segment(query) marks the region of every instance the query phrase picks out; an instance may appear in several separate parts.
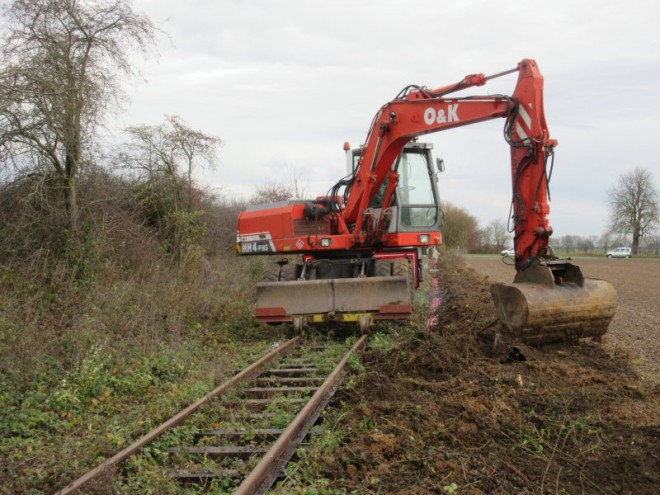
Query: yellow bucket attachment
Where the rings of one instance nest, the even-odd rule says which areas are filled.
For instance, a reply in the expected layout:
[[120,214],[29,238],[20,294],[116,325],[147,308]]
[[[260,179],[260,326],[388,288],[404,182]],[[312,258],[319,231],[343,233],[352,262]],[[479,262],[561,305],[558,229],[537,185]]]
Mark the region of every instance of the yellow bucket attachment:
[[616,293],[611,283],[601,280],[583,278],[580,268],[562,260],[536,263],[518,273],[515,278],[513,284],[494,284],[490,289],[499,317],[507,333],[529,345],[539,345],[563,342],[569,342],[588,337],[599,339],[607,330],[616,308]]

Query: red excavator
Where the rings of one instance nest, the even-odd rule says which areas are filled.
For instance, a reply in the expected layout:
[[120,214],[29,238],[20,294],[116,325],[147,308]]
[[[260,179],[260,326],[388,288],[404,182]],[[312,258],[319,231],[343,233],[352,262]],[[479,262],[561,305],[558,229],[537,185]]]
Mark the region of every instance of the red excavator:
[[[543,109],[543,79],[534,60],[524,59],[513,69],[492,75],[471,74],[456,83],[434,89],[409,85],[376,113],[363,147],[352,152],[345,143],[349,173],[324,196],[311,201],[295,200],[250,206],[238,217],[237,250],[240,255],[288,255],[265,269],[263,281],[257,284],[256,320],[269,323],[292,322],[298,332],[308,323],[327,321],[356,321],[365,332],[375,320],[406,319],[412,312],[414,292],[422,276],[422,250],[441,244],[441,214],[430,145],[417,143],[418,136],[497,118],[505,118],[504,137],[511,149],[512,205],[516,274],[512,284],[495,284],[490,289],[501,322],[507,331],[530,345],[600,336],[606,331],[616,306],[616,293],[609,282],[584,278],[579,267],[567,260],[554,258],[547,245],[552,232],[549,222],[548,186],[557,141],[550,138]],[[518,81],[512,96],[452,96],[448,95],[518,71]],[[290,255],[300,255],[296,261]]]

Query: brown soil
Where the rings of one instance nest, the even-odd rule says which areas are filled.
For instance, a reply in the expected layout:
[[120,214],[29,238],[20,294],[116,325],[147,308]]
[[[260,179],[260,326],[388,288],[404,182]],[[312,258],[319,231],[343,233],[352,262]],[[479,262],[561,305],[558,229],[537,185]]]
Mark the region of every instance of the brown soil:
[[[621,272],[622,281],[617,282],[622,309],[632,302],[630,312],[621,309],[611,331],[609,346],[584,341],[578,345],[536,348],[505,341],[493,348],[498,327],[488,288],[492,279],[510,280],[512,268],[501,279],[497,267],[489,272],[490,280],[466,266],[463,260],[447,255],[440,262],[442,299],[432,331],[401,341],[395,350],[370,349],[365,356],[366,371],[355,388],[341,393],[340,399],[351,404],[347,440],[332,459],[324,459],[324,476],[333,480],[330,487],[350,493],[411,494],[522,494],[560,493],[655,494],[660,486],[660,428],[659,389],[652,368],[658,357],[649,341],[653,335],[634,336],[632,330],[657,331],[655,309],[641,300],[650,291],[634,288],[638,281],[648,279],[651,268],[641,268],[639,279]],[[649,368],[647,379],[640,378],[637,364],[631,364],[629,350],[639,341]],[[597,264],[580,263],[588,276],[601,275]],[[632,314],[644,316],[627,321]],[[613,279],[609,272],[601,277]]]

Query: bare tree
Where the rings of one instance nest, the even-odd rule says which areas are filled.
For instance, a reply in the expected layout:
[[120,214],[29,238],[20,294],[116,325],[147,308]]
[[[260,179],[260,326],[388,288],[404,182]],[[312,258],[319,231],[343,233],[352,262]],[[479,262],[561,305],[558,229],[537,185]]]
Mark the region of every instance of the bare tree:
[[293,199],[305,199],[307,192],[307,186],[302,182],[301,175],[295,168],[289,170],[289,179],[290,187]]
[[213,168],[216,166],[217,158],[216,153],[217,149],[221,144],[221,140],[216,137],[207,135],[197,130],[191,129],[178,116],[170,116],[166,118],[171,130],[168,135],[168,139],[172,144],[172,148],[176,157],[183,160],[183,165],[187,176],[188,194],[188,212],[192,212],[192,173],[194,168],[199,165],[203,165]]
[[282,201],[286,201],[295,198],[294,191],[288,186],[280,184],[269,183],[263,185],[257,186],[255,192],[248,201],[253,204],[268,203],[274,203]]
[[611,230],[620,234],[632,234],[632,254],[637,255],[639,246],[640,238],[645,235],[651,233],[660,220],[658,194],[653,186],[652,175],[648,169],[638,167],[629,173],[620,177],[618,184],[610,189],[608,193],[610,206]]
[[[126,129],[129,140],[119,158],[123,165],[136,172],[145,179],[140,190],[140,201],[147,224],[157,228],[160,234],[167,243],[169,251],[179,260],[185,260],[201,238],[205,227],[201,219],[199,211],[193,211],[193,170],[198,166],[214,167],[217,161],[216,152],[221,143],[220,139],[189,128],[180,117],[167,116],[164,123],[156,126],[140,125]],[[187,190],[187,200],[183,200],[184,183]]]
[[298,200],[306,199],[307,189],[307,184],[303,183],[301,176],[296,168],[288,168],[288,184],[270,181],[264,184],[256,186],[254,193],[248,199],[249,203],[253,204],[268,203],[274,203],[293,199]]
[[220,139],[197,130],[191,129],[179,116],[166,116],[165,123],[154,126],[141,125],[129,127],[126,131],[129,137],[130,141],[126,146],[127,151],[121,153],[121,160],[125,166],[144,172],[148,179],[165,178],[173,185],[176,192],[176,202],[177,210],[183,210],[183,203],[181,197],[181,177],[185,175],[187,184],[187,212],[192,212],[193,183],[192,174],[194,169],[198,166],[216,167],[217,161],[217,148],[222,144]]
[[495,246],[495,248],[499,251],[505,248],[506,244],[511,241],[511,234],[508,232],[506,223],[503,220],[495,219],[488,224],[486,228],[488,232],[488,236]]
[[145,51],[153,45],[155,29],[149,18],[137,14],[122,0],[14,0],[3,12],[8,30],[3,42],[2,54],[4,67],[0,75],[0,158],[5,163],[53,174],[63,195],[70,230],[74,236],[78,228],[77,178],[96,131],[110,107],[117,108],[123,95],[120,88],[120,77],[136,73],[129,56],[133,48]]

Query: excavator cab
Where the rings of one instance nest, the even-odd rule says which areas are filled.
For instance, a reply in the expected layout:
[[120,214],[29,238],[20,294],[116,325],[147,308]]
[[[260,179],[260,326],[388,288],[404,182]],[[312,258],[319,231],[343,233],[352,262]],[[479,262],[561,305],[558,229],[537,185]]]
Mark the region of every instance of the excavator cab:
[[[392,221],[390,221],[387,232],[391,234],[411,232],[437,232],[441,226],[440,203],[437,187],[437,177],[432,154],[433,144],[414,141],[406,144],[391,167],[399,176],[397,186],[390,205]],[[380,210],[388,183],[384,181],[378,191],[370,202],[369,207]],[[350,157],[353,173],[357,168],[362,148],[350,149]]]

